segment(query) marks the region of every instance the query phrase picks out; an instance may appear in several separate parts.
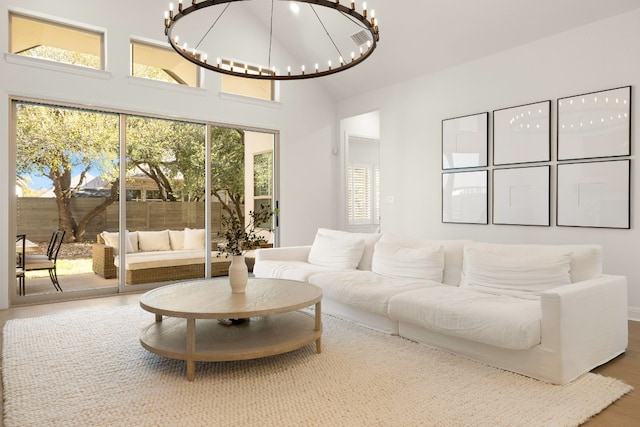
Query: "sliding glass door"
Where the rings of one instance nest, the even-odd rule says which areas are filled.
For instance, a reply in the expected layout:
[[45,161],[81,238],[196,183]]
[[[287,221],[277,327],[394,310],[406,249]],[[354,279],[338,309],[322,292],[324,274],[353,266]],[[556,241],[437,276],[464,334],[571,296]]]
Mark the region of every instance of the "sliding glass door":
[[[276,208],[276,133],[257,130],[250,130],[153,117],[82,109],[72,106],[48,105],[21,100],[13,100],[12,111],[16,159],[15,235],[26,234],[27,247],[25,258],[40,256],[49,261],[47,251],[53,231],[59,229],[66,233],[56,260],[56,272],[63,292],[56,291],[49,270],[27,271],[23,296],[18,279],[12,303],[33,302],[142,290],[176,281],[203,278],[211,273],[207,266],[219,245],[224,244],[223,216],[236,215],[244,220],[251,210]],[[268,241],[273,242],[276,222],[260,225]],[[16,259],[21,251],[16,245]]]

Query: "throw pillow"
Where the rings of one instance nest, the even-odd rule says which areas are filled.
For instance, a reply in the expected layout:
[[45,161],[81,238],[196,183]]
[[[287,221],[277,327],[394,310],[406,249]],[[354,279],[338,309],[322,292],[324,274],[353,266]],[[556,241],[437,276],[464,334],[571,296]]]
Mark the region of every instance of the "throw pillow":
[[551,288],[571,283],[570,273],[571,253],[554,255],[512,256],[495,254],[470,247],[464,247],[464,272],[462,286],[476,287],[480,290],[489,291],[493,293],[513,295],[517,296],[524,295],[536,295]]
[[364,248],[363,255],[357,267],[360,270],[371,271],[372,256],[373,256],[375,244],[381,237],[381,233],[357,233],[323,228],[319,228],[317,232],[319,234],[327,235],[331,237],[346,238],[357,240],[363,239],[365,244]]
[[420,279],[428,279],[441,283],[443,279],[444,261],[444,251],[442,246],[435,247],[407,248],[379,242],[375,246],[372,261],[372,271],[383,276],[415,278]]
[[151,251],[170,251],[171,249],[168,230],[161,231],[138,231],[138,235],[139,247],[140,251],[144,252]]
[[325,235],[321,233],[317,233],[308,257],[308,262],[311,264],[342,269],[356,269],[363,255],[365,242],[361,239],[356,240],[349,238]]
[[204,250],[205,246],[205,229],[193,229],[185,228],[184,233],[184,240],[183,249],[188,250]]

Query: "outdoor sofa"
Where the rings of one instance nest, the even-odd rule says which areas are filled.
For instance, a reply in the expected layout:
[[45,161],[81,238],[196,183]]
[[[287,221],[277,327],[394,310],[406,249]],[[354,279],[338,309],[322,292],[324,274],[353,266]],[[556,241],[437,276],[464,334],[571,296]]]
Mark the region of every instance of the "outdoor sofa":
[[[140,231],[126,232],[128,237],[125,258],[125,283],[131,285],[155,282],[179,280],[204,277],[205,254],[204,250],[205,238],[205,231],[201,229],[192,229],[186,228],[182,230]],[[117,232],[105,232],[97,234],[97,242],[92,245],[92,263],[94,273],[106,278],[113,278],[118,277],[120,260],[118,256],[119,236]],[[231,258],[214,250],[211,254],[211,277],[227,275]],[[249,270],[252,271],[254,259],[251,254],[245,257]]]
[[564,384],[623,353],[628,341],[627,306],[627,282],[624,276],[602,274],[602,251],[599,245],[513,245],[484,243],[467,240],[433,240],[318,229],[313,245],[257,250],[253,274],[258,278],[279,278],[305,281],[323,289],[322,312],[351,320],[373,328],[450,351],[487,364],[552,383]]

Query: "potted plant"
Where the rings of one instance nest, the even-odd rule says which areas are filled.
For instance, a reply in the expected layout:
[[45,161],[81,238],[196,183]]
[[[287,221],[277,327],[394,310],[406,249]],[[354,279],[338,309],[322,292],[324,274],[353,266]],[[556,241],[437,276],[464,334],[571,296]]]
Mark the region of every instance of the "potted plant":
[[263,234],[259,234],[260,231],[267,231],[271,232],[272,228],[264,228],[260,226],[270,222],[275,212],[267,206],[261,205],[259,209],[255,211],[250,211],[248,215],[248,220],[244,225],[237,215],[233,214],[223,217],[222,222],[223,231],[222,236],[226,239],[227,243],[219,247],[218,257],[223,256],[232,257],[232,261],[229,269],[229,278],[231,287],[233,293],[244,293],[248,278],[248,270],[244,256],[245,251],[261,247],[267,243],[267,240]]

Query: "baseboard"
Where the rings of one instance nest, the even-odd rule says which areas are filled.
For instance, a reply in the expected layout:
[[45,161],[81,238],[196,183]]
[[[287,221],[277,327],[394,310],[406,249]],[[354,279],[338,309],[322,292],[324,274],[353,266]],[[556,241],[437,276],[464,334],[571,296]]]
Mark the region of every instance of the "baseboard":
[[640,308],[638,307],[629,307],[628,310],[628,316],[629,320],[636,321],[640,321]]

